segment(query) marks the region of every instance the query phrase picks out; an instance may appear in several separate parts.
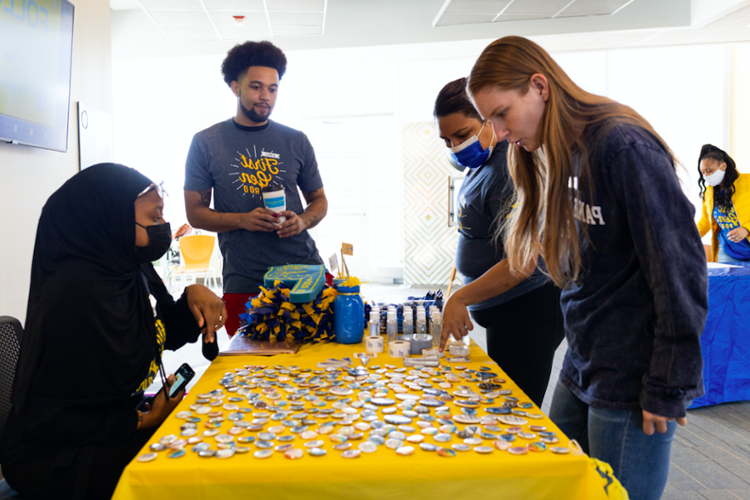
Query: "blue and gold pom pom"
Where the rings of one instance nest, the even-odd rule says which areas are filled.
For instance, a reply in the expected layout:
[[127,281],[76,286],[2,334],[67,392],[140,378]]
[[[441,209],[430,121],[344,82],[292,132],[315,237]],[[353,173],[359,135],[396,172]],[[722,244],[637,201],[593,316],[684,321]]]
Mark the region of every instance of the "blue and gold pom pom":
[[247,312],[240,315],[241,323],[240,333],[254,340],[266,341],[272,339],[283,341],[289,338],[301,343],[306,342],[316,343],[334,340],[333,325],[333,302],[337,294],[333,288],[325,287],[313,301],[299,304],[289,303],[290,288],[281,281],[276,281],[274,287],[270,289],[260,287],[261,291],[259,295],[246,304]]

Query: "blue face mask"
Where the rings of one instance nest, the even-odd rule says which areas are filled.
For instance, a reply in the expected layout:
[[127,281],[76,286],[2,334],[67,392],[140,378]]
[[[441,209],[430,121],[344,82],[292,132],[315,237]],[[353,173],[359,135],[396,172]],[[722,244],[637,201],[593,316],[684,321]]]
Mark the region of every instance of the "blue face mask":
[[469,168],[475,168],[479,167],[485,163],[489,157],[493,149],[491,144],[486,150],[482,146],[478,136],[484,127],[484,123],[478,134],[475,135],[465,141],[461,144],[455,147],[449,148],[449,158],[462,166]]

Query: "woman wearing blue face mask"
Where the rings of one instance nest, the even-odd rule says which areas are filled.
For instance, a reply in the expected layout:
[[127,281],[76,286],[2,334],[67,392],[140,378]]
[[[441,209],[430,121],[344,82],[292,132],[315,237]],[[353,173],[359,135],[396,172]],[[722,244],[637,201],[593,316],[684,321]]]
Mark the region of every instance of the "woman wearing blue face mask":
[[698,182],[700,187],[703,204],[702,216],[698,226],[701,237],[712,229],[712,260],[726,264],[742,265],[750,261],[750,202],[750,176],[741,174],[737,170],[734,160],[724,151],[710,144],[706,144],[701,149],[698,168],[700,177]]
[[[462,78],[447,84],[440,92],[435,102],[434,113],[441,137],[448,148],[448,159],[457,169],[467,171],[459,193],[458,221],[460,226],[455,268],[464,276],[464,285],[471,283],[505,258],[502,241],[495,241],[494,234],[498,224],[503,224],[511,208],[514,191],[506,164],[507,142],[497,143],[491,124],[483,121],[465,93],[466,79]],[[504,293],[478,303],[464,287],[453,294],[446,306],[446,318],[452,309],[467,305],[472,319],[485,328],[488,354],[519,386],[536,405],[541,406],[548,383],[555,351],[564,336],[563,319],[560,307],[560,290],[538,268],[523,276],[512,275],[508,267],[495,278],[503,282]],[[469,331],[472,327],[470,320],[466,326]],[[530,357],[519,354],[529,351]]]

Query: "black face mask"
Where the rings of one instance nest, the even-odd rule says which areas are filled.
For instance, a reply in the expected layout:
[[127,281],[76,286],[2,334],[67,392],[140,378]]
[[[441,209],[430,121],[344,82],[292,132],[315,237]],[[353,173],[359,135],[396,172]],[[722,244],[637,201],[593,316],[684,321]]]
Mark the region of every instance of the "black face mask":
[[136,246],[135,251],[135,256],[138,263],[143,263],[155,261],[162,257],[166,253],[170,246],[172,241],[172,236],[170,224],[168,223],[159,224],[146,227],[136,222],[136,225],[143,227],[147,231],[149,242],[147,246],[143,247]]

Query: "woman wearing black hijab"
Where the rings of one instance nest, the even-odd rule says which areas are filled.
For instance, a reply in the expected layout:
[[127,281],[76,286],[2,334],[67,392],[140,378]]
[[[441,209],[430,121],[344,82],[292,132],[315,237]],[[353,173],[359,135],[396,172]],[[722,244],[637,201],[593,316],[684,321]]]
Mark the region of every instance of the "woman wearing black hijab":
[[226,313],[221,300],[200,284],[188,287],[177,302],[172,299],[150,262],[165,254],[171,240],[170,225],[163,220],[161,190],[141,173],[121,165],[101,163],[75,175],[48,199],[40,218],[35,246],[25,331],[12,396],[13,408],[3,437],[1,462],[9,485],[27,498],[110,498],[121,473],[180,400],[183,394],[168,400],[163,391],[154,399],[150,411],[142,414],[135,409],[157,373],[163,349],[175,349],[197,340],[202,329],[215,347],[214,332],[223,325]]

